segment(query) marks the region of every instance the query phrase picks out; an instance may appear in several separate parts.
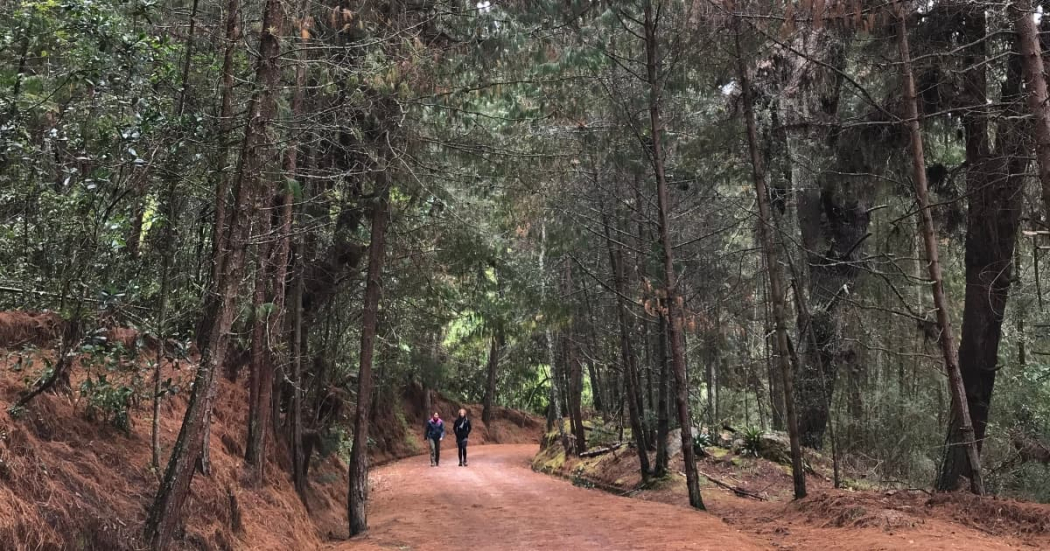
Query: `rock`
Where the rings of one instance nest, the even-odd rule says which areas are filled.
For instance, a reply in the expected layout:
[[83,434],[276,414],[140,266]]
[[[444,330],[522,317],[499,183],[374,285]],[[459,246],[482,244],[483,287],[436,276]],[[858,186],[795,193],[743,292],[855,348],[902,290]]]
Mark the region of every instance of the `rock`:
[[682,452],[681,429],[677,428],[672,430],[668,434],[668,458],[673,459]]
[[759,440],[758,453],[759,457],[775,462],[783,464],[791,464],[790,440],[787,435],[780,433],[769,432],[763,434]]

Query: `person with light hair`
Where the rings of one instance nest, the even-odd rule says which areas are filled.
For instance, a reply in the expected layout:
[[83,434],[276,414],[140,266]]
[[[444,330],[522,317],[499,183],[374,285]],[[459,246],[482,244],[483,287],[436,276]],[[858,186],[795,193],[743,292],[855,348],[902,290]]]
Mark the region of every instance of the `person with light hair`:
[[456,420],[453,427],[458,450],[459,462],[459,466],[463,467],[467,467],[467,446],[468,438],[472,428],[470,419],[467,416],[467,411],[464,409],[460,409],[458,418]]

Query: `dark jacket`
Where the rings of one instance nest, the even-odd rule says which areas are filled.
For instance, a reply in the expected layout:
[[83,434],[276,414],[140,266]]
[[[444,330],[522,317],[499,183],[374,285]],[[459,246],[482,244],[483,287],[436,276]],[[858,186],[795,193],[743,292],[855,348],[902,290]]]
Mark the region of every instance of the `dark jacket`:
[[455,420],[453,428],[457,441],[462,441],[467,439],[472,429],[471,422],[468,417],[460,417]]
[[445,427],[443,421],[439,419],[435,422],[432,418],[427,420],[424,437],[430,439],[438,439],[443,438],[445,431]]

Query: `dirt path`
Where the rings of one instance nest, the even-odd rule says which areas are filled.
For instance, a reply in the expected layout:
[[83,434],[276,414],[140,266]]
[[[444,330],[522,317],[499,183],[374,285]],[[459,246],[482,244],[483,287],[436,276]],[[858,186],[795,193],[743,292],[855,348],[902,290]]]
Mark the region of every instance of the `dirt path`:
[[768,548],[713,516],[672,505],[614,496],[604,492],[579,488],[566,481],[532,472],[528,463],[537,450],[536,445],[494,445],[471,448],[470,467],[458,468],[454,443],[445,442],[443,464],[432,469],[426,457],[409,458],[377,469],[372,476],[373,487],[369,515],[370,532],[363,538],[333,547],[345,551],[384,549],[423,550],[572,550],[677,550],[681,549],[746,551]]

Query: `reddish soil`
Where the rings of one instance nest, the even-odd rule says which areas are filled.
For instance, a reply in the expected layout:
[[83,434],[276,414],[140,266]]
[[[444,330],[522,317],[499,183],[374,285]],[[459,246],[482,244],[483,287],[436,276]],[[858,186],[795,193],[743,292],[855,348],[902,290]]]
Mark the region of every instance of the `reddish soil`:
[[62,331],[63,323],[58,314],[43,312],[7,311],[0,311],[0,348],[16,348],[27,345],[40,346],[45,346],[57,340]]
[[[911,549],[934,550],[963,550],[1050,549],[1050,506],[992,497],[978,497],[963,493],[931,495],[923,491],[859,491],[835,490],[826,478],[811,475],[806,478],[810,496],[800,501],[791,500],[791,479],[787,468],[768,461],[752,458],[737,458],[735,463],[726,458],[709,458],[698,463],[700,470],[724,482],[759,496],[765,500],[741,497],[701,477],[701,488],[708,511],[731,527],[745,532],[763,548],[805,550],[811,549],[853,551]],[[638,459],[631,449],[604,456],[594,481],[607,487],[627,490],[639,486]],[[679,476],[654,488],[629,493],[636,499],[688,507],[683,478]],[[576,460],[570,459],[558,472],[565,475],[577,468]],[[675,468],[680,471],[684,468],[679,456]]]
[[714,516],[671,505],[619,497],[601,491],[576,487],[567,481],[533,472],[529,465],[538,445],[494,445],[471,448],[469,468],[457,467],[454,443],[445,440],[443,465],[431,469],[427,457],[408,458],[373,471],[369,524],[371,529],[365,536],[332,548],[344,551],[383,549],[439,550],[460,549],[487,550],[602,550],[625,549],[676,550],[680,549],[748,551],[767,548],[752,538]]

